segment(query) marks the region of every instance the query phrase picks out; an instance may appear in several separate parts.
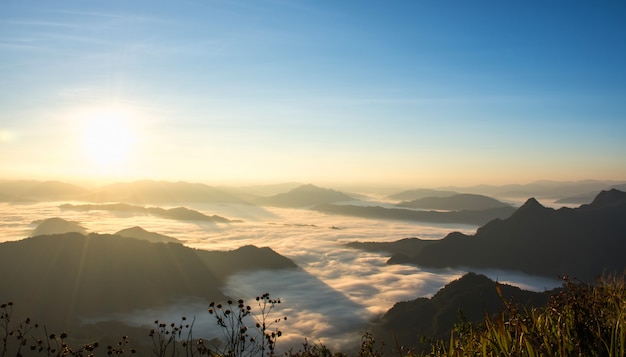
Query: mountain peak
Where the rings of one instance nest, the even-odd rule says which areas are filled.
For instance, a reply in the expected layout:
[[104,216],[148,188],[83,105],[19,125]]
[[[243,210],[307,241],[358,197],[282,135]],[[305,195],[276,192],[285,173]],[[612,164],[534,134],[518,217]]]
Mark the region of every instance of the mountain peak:
[[540,203],[533,197],[531,197],[520,207],[515,212],[512,217],[516,216],[518,217],[521,215],[525,216],[530,215],[534,215],[534,214],[543,212],[548,209]]
[[626,192],[621,191],[616,189],[611,189],[607,191],[601,191],[595,198],[589,206],[597,208],[602,207],[611,207],[616,206],[622,204],[626,204]]

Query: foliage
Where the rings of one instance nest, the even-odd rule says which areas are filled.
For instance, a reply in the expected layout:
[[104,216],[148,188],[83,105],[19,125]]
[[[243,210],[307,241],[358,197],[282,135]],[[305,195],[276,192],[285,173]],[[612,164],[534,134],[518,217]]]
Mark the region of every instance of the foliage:
[[[70,346],[68,339],[68,334],[64,332],[60,334],[53,333],[49,333],[45,327],[33,322],[28,318],[17,324],[13,322],[13,302],[0,304],[0,337],[1,343],[0,350],[0,357],[11,356],[22,356],[35,354],[44,355],[49,357],[72,356],[77,357],[90,356],[94,356],[99,346],[97,342],[85,344],[75,347]],[[122,336],[120,340],[115,346],[111,345],[107,346],[106,351],[107,355],[125,355],[128,353],[133,354],[137,351],[128,347],[129,341],[128,336]]]
[[[430,349],[418,355],[428,356],[626,356],[626,282],[623,276],[602,278],[594,286],[566,278],[562,289],[550,298],[546,306],[530,308],[512,303],[503,297],[500,285],[496,283],[495,289],[503,300],[505,308],[499,313],[492,315],[486,312],[483,323],[470,323],[461,316],[461,320],[450,333],[449,339],[429,339]],[[154,322],[156,326],[149,332],[153,344],[152,355],[162,357],[193,356],[261,357],[276,356],[276,343],[282,332],[277,325],[287,317],[274,318],[272,313],[281,300],[272,298],[267,293],[256,298],[256,308],[244,304],[244,300],[211,303],[209,309],[222,333],[221,344],[213,344],[201,339],[195,339],[192,334],[194,322],[182,317],[179,323]],[[28,318],[17,324],[13,320],[13,302],[0,305],[0,357],[42,354],[50,357],[71,356],[92,356],[101,350],[97,342],[71,347],[66,333],[59,334],[51,333]],[[345,353],[334,353],[320,342],[311,344],[306,338],[301,350],[285,352],[285,357],[345,357]],[[374,357],[383,355],[382,345],[377,345],[373,335],[366,333],[362,338],[356,355],[360,357]],[[114,346],[107,346],[106,355],[120,355],[135,354],[126,335]],[[398,345],[398,356],[414,356],[419,354],[413,351],[402,350]]]
[[439,340],[432,343],[430,352],[425,354],[431,356],[557,356],[624,356],[626,345],[626,287],[624,277],[601,278],[595,287],[565,278],[563,290],[551,297],[545,307],[528,309],[514,304],[506,303],[506,309],[495,316],[485,315],[484,325],[475,326],[465,322],[459,323],[451,333],[449,341]]

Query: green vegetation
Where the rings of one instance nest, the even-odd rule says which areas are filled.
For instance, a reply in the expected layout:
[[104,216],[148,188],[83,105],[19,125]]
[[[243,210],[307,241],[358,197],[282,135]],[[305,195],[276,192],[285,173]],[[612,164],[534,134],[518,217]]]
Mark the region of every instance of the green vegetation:
[[[594,286],[565,278],[563,287],[550,296],[545,306],[531,307],[510,302],[505,298],[500,284],[495,283],[494,289],[503,301],[505,308],[500,312],[493,314],[486,313],[483,322],[472,323],[464,319],[461,311],[461,320],[449,333],[449,339],[422,339],[430,346],[423,351],[403,350],[397,343],[393,356],[626,356],[626,289],[625,276],[599,279]],[[128,336],[122,336],[117,343],[102,347],[96,342],[81,343],[78,348],[70,347],[67,333],[57,334],[51,333],[28,318],[18,324],[13,321],[13,302],[0,305],[0,357],[36,355],[57,356],[89,356],[98,354],[117,355],[133,354],[159,356],[221,356],[254,357],[275,356],[277,339],[283,334],[277,325],[287,317],[272,317],[273,308],[281,301],[264,294],[256,298],[258,305],[253,308],[244,304],[244,300],[209,304],[209,310],[223,334],[220,342],[193,338],[193,323],[182,317],[180,323],[166,323],[155,321],[156,328],[150,331],[153,347],[151,351],[134,350]],[[284,352],[287,357],[346,356],[342,353],[334,353],[321,343],[311,345],[306,339],[301,350]],[[383,356],[383,347],[374,340],[374,335],[366,333],[361,341],[357,356]]]
[[[462,321],[451,333],[449,341],[441,340],[432,342],[430,356],[520,356],[624,356],[626,347],[626,288],[623,276],[619,278],[613,277],[599,280],[597,285],[593,286],[566,279],[563,287],[560,292],[550,297],[545,307],[528,309],[522,306],[507,303],[504,311],[493,316],[486,315],[483,323],[477,326]],[[499,293],[500,289],[497,284],[496,289]]]

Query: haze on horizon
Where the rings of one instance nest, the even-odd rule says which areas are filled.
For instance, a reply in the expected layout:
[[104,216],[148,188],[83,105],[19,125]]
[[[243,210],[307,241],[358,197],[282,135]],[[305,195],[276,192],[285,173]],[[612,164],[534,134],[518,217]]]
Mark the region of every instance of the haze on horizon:
[[0,3],[0,178],[104,182],[143,179],[178,180],[218,183],[274,183],[278,182],[357,183],[427,186],[521,183],[542,179],[573,181],[587,179],[626,180],[626,4],[573,1],[559,3],[486,1],[482,2],[260,1],[167,1],[45,2],[26,0]]

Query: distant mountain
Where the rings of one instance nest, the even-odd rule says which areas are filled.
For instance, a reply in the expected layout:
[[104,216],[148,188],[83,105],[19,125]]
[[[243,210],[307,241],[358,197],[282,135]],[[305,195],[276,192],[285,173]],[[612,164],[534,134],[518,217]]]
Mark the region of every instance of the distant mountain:
[[398,206],[405,207],[423,209],[456,211],[465,210],[484,210],[494,208],[508,207],[509,205],[488,196],[473,194],[457,194],[452,196],[442,197],[426,197],[411,201],[398,203]]
[[56,234],[60,234],[74,232],[86,234],[87,230],[79,224],[75,222],[68,221],[61,218],[55,217],[39,221],[32,222],[38,226],[31,232],[31,236],[47,235]]
[[250,204],[237,196],[200,183],[153,181],[146,180],[127,183],[118,183],[109,185],[101,188],[83,197],[83,201],[100,202],[115,202],[138,203],[213,203]]
[[626,193],[618,190],[610,190],[599,193],[592,203],[575,209],[563,208],[556,210],[542,206],[537,200],[531,198],[510,217],[503,220],[494,220],[478,229],[475,235],[469,236],[457,232],[451,233],[443,239],[427,247],[414,256],[393,256],[388,263],[408,263],[431,267],[448,267],[495,268],[521,271],[526,273],[554,277],[567,274],[589,282],[604,272],[623,272],[626,267],[626,215]]
[[309,184],[300,186],[285,193],[259,199],[258,202],[265,205],[285,207],[305,207],[328,203],[347,201],[351,201],[355,200],[354,198],[341,192],[330,189],[322,188]]
[[626,184],[619,181],[594,180],[572,181],[557,181],[542,180],[524,184],[513,184],[497,186],[498,185],[480,185],[468,187],[446,187],[440,189],[452,190],[470,193],[482,194],[497,197],[534,197],[550,199],[558,199],[571,196],[581,195],[590,192],[599,192],[615,186]]
[[64,210],[85,211],[100,210],[118,212],[124,212],[136,214],[151,215],[163,218],[176,220],[189,221],[206,221],[218,223],[226,223],[241,222],[239,221],[235,221],[216,215],[209,216],[195,210],[189,209],[184,207],[180,207],[165,209],[158,207],[146,207],[131,205],[123,203],[118,203],[114,204],[84,204],[78,205],[64,204],[59,207]]
[[303,185],[302,183],[294,182],[289,182],[285,183],[274,184],[260,185],[256,185],[240,187],[236,188],[230,187],[220,187],[218,188],[226,192],[236,192],[238,196],[239,192],[243,192],[248,195],[257,197],[262,196],[270,196],[286,192],[290,190],[294,189]]
[[386,198],[393,200],[402,201],[411,201],[427,197],[449,197],[458,193],[455,191],[446,190],[426,189],[415,189],[413,190],[409,190],[390,195]]
[[147,231],[142,228],[136,225],[135,227],[124,229],[117,232],[114,235],[123,237],[139,239],[148,241],[154,243],[183,243],[175,238],[164,235],[157,233]]
[[151,243],[147,241],[112,235],[68,233],[60,235],[39,236],[18,241],[0,243],[0,301],[15,301],[20,303],[22,311],[29,311],[30,317],[64,326],[69,323],[75,325],[80,319],[115,313],[129,312],[134,309],[146,309],[167,305],[181,299],[198,298],[206,300],[220,300],[225,298],[220,289],[230,274],[251,269],[280,269],[297,267],[292,261],[279,255],[270,249],[247,246],[231,252],[213,252],[188,248],[180,244]]
[[346,244],[349,247],[362,250],[376,252],[386,252],[392,254],[401,254],[413,256],[419,253],[425,247],[437,241],[435,240],[424,240],[417,238],[405,238],[400,240],[392,242],[350,242]]
[[512,207],[505,207],[489,209],[485,210],[444,212],[432,211],[418,211],[410,209],[390,208],[385,208],[378,206],[332,205],[334,204],[321,204],[311,209],[329,214],[335,214],[377,219],[387,219],[439,223],[455,223],[481,225],[497,218],[507,218],[516,210]]
[[[461,278],[451,282],[441,289],[431,298],[420,298],[410,301],[396,303],[373,327],[374,338],[378,341],[385,341],[389,349],[394,349],[397,345],[403,346],[408,349],[416,349],[425,348],[429,344],[419,342],[421,337],[448,339],[455,324],[461,322],[459,312],[468,322],[479,322],[484,321],[485,313],[492,314],[500,312],[504,309],[504,305],[496,289],[497,283],[484,276],[473,273],[468,273]],[[498,284],[503,297],[508,301],[530,306],[543,306],[547,303],[548,293],[541,293],[526,291],[507,284]],[[398,344],[393,341],[397,339]]]
[[[564,204],[587,204],[592,202],[598,192],[596,191],[579,195],[567,197],[555,201],[555,203]],[[615,189],[622,191],[626,191],[626,183],[621,185],[616,185],[610,188]]]
[[42,201],[50,201],[76,199],[88,192],[85,188],[72,184],[54,181],[13,180],[15,181],[0,180],[0,199],[4,201],[17,202]]

